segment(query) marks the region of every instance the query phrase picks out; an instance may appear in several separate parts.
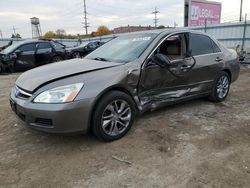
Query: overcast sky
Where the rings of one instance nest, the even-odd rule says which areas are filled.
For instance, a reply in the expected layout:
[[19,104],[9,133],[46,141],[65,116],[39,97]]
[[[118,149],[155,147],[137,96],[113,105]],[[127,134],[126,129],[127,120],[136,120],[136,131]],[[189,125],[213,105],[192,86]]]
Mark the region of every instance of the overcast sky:
[[[31,37],[31,33],[30,18],[34,16],[39,17],[41,25],[42,31],[44,33],[50,30],[54,31],[57,29],[65,29],[68,34],[78,34],[76,33],[84,34],[83,25],[83,0],[40,0],[42,1],[34,0],[1,0],[0,5],[0,30],[2,31],[3,37],[9,37],[13,32],[13,25],[16,29],[16,32],[21,34],[22,37]],[[160,14],[158,15],[159,21],[159,25],[173,26],[175,21],[179,26],[183,26],[184,0],[86,0],[88,16],[90,24],[89,31],[95,31],[99,25],[105,25],[112,29],[115,27],[130,25],[153,25],[153,16],[151,13],[154,9],[154,7],[158,7]],[[239,14],[240,0],[217,0],[218,2],[222,2],[222,21],[227,21],[239,19]],[[244,0],[244,4],[243,13],[248,13],[250,18],[250,0]]]

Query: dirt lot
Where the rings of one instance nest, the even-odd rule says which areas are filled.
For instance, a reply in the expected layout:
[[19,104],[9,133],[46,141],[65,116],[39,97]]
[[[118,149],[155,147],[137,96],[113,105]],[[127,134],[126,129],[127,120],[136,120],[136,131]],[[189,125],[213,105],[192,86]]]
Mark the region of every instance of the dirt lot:
[[[98,141],[92,136],[61,136],[42,133],[28,129],[19,121],[11,111],[8,99],[9,92],[18,74],[0,76],[0,181],[0,187],[104,187],[186,187],[190,188],[203,187],[250,187],[250,181],[250,69],[244,68],[238,81],[233,84],[229,96],[225,102],[217,104],[201,99],[169,107],[150,113],[145,114],[137,119],[129,134],[122,139],[111,143],[103,143]],[[116,160],[111,157],[113,156],[130,161],[131,165]]]

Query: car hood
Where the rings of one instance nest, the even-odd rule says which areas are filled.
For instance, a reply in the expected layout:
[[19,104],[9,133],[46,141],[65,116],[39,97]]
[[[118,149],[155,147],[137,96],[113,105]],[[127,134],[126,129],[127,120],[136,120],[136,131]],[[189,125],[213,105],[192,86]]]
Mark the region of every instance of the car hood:
[[108,68],[123,65],[120,63],[108,62],[92,60],[84,59],[71,59],[73,60],[69,60],[42,66],[38,68],[33,69],[22,74],[19,77],[16,81],[16,85],[21,88],[29,92],[33,92],[40,86],[50,82],[71,76],[72,76],[93,71],[95,71]]

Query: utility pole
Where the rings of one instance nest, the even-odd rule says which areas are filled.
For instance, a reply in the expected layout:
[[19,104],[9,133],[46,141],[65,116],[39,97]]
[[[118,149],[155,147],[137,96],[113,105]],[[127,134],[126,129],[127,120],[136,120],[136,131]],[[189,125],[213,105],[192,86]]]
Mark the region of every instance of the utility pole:
[[84,0],[84,26],[86,34],[87,36],[88,32],[88,28],[89,26],[87,22],[87,17],[86,4],[86,0]]
[[205,19],[205,25],[204,30],[205,28],[205,34],[207,31],[207,19]]
[[243,34],[242,43],[241,50],[243,53],[245,44],[246,36],[246,32],[247,18],[247,14],[245,14],[245,20]]
[[160,13],[157,9],[157,7],[155,7],[155,11],[151,13],[155,15],[155,18],[153,19],[154,21],[155,27],[156,29],[157,25],[159,19],[157,18],[157,14]]
[[2,30],[0,30],[0,36],[2,40],[3,37]]
[[242,19],[242,12],[243,0],[241,0],[240,9],[240,16],[239,20],[241,23]]

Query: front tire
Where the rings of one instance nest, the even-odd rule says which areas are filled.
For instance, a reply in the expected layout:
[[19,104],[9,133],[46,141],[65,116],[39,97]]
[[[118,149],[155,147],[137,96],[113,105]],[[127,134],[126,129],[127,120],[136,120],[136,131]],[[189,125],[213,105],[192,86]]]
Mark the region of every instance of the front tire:
[[209,99],[215,102],[221,102],[225,100],[228,94],[230,87],[230,79],[229,74],[223,71],[219,73],[214,82],[214,83],[211,95],[210,95]]
[[94,111],[92,118],[92,129],[95,136],[100,139],[106,141],[113,141],[121,138],[128,132],[132,125],[134,120],[135,114],[135,105],[133,101],[130,96],[125,93],[118,91],[112,91],[101,98],[98,103]]
[[1,61],[0,64],[0,73],[4,73],[5,71],[5,67],[3,63]]

